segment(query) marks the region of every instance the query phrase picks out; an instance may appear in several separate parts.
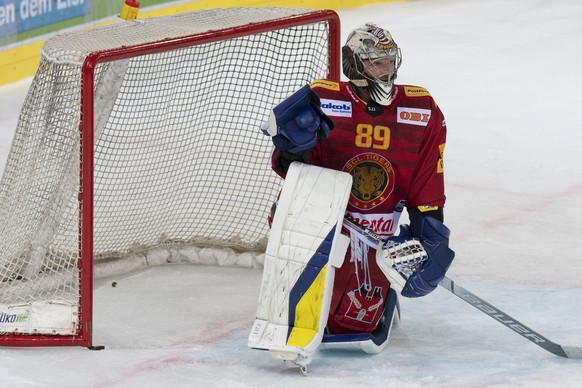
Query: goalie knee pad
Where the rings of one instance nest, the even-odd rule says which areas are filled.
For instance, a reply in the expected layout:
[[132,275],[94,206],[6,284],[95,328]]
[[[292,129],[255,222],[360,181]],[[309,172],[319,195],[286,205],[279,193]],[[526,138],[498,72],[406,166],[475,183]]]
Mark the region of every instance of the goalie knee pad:
[[342,350],[360,350],[369,353],[378,353],[384,349],[388,344],[392,328],[400,323],[400,309],[397,292],[393,289],[389,289],[386,303],[384,307],[383,314],[375,330],[369,333],[360,333],[336,334],[328,333],[324,335],[320,348],[329,350],[333,349]]

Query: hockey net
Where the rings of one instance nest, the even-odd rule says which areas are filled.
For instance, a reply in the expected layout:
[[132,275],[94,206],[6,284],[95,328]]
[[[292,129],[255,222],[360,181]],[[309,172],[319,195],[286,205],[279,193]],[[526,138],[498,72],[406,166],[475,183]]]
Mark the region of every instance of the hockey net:
[[306,83],[318,78],[339,79],[339,20],[334,12],[281,8],[234,8],[207,10],[122,23],[63,34],[47,40],[43,48],[39,67],[24,104],[0,186],[0,345],[91,345],[93,263],[97,272],[165,262],[188,261],[252,266],[259,260],[267,237],[266,217],[282,182],[270,169],[271,141],[258,130],[273,106]]

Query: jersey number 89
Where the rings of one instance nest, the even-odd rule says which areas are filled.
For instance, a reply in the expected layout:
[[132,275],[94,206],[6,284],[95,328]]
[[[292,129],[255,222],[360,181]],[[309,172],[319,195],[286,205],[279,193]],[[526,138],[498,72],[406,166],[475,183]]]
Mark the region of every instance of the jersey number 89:
[[390,128],[379,125],[373,126],[370,124],[357,124],[356,131],[355,146],[362,148],[371,148],[383,150],[387,150],[389,148],[390,140]]

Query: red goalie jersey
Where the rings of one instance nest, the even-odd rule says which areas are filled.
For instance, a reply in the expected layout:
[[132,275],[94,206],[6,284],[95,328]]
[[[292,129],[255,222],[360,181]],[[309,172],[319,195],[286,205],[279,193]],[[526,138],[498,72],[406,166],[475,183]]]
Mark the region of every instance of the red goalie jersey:
[[373,102],[368,104],[359,99],[349,83],[339,83],[319,80],[312,83],[312,90],[320,97],[322,110],[334,121],[335,126],[328,139],[319,142],[311,153],[310,163],[316,165],[350,173],[353,178],[353,186],[347,211],[354,219],[382,236],[394,235],[400,214],[404,207],[443,207],[445,202],[443,172],[443,154],[446,138],[446,124],[442,113],[425,88],[395,84],[393,92],[394,98],[390,106],[382,106]]
[[[321,108],[334,122],[335,126],[327,139],[319,141],[309,154],[309,163],[350,173],[354,179],[346,215],[385,238],[396,232],[400,215],[405,207],[430,211],[444,206],[443,154],[446,136],[446,124],[442,113],[427,90],[416,86],[394,85],[392,103],[386,107],[373,102],[366,103],[359,98],[350,83],[319,80],[312,83],[311,88],[321,98]],[[342,267],[337,270],[328,326],[331,333],[370,332],[374,330],[381,316],[389,285],[388,281],[376,265],[374,248],[366,246],[352,232],[350,249]],[[279,170],[274,158],[274,170]]]

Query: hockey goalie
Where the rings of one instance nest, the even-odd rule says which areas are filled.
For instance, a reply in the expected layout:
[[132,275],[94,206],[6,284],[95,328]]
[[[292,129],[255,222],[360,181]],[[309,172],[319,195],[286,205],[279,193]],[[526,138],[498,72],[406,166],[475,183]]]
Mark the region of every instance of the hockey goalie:
[[[387,346],[392,326],[400,321],[399,297],[422,297],[433,291],[444,277],[455,255],[449,247],[449,231],[443,223],[444,192],[443,155],[446,139],[446,126],[443,114],[428,91],[422,87],[394,84],[401,61],[401,51],[388,31],[369,23],[352,31],[342,49],[343,71],[350,82],[318,80],[302,88],[275,107],[262,129],[273,140],[272,168],[286,180],[273,217],[266,257],[257,317],[249,338],[249,347],[269,350],[275,357],[305,367],[317,349],[357,349],[376,354]],[[401,226],[397,236],[399,219],[405,208],[411,223]],[[367,232],[379,238],[371,240]]]

